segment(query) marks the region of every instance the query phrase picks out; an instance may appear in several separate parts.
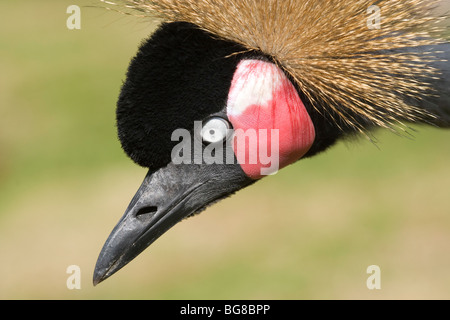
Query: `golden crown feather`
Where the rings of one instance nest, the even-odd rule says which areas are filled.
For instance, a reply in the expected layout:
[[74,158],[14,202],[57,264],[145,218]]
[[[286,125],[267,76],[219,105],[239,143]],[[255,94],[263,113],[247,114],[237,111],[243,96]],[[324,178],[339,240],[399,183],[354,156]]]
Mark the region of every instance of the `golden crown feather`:
[[[249,50],[259,51],[271,57],[295,82],[316,109],[319,104],[326,105],[340,118],[336,122],[351,126],[360,131],[364,131],[363,126],[354,117],[360,115],[375,125],[391,129],[403,127],[399,119],[413,122],[428,120],[432,115],[408,101],[416,101],[433,90],[427,82],[419,79],[433,78],[438,76],[439,71],[429,65],[436,58],[434,52],[422,52],[394,51],[402,48],[432,45],[444,42],[439,36],[444,28],[438,24],[448,16],[436,16],[433,12],[438,0],[234,0],[125,0],[111,1],[101,0],[109,9],[142,17],[154,17],[166,22],[181,21],[191,23],[220,38],[238,43]],[[370,27],[370,8],[378,8],[381,18],[379,26]]]

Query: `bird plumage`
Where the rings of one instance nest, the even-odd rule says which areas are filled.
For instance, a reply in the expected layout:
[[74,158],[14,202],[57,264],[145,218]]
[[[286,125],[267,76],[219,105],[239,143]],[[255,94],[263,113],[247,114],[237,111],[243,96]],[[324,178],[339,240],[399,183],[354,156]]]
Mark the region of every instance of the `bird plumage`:
[[423,121],[434,122],[434,114],[411,102],[435,90],[426,79],[440,76],[440,70],[433,67],[440,60],[435,51],[427,55],[422,51],[408,50],[407,48],[442,44],[443,40],[437,37],[441,32],[437,22],[444,20],[445,16],[438,17],[431,12],[439,0],[406,0],[402,1],[382,0],[375,3],[380,8],[381,22],[380,28],[368,28],[369,17],[367,10],[374,2],[370,0],[323,0],[319,1],[289,0],[282,1],[274,0],[204,0],[200,1],[180,0],[123,0],[116,3],[123,9],[128,8],[143,16],[158,17],[164,21],[182,21],[191,23],[219,38],[238,43],[247,50],[259,51],[270,57],[292,77],[300,89],[319,112],[324,104],[328,111],[333,111],[336,124],[353,127],[364,132],[367,124],[361,124],[358,118],[362,117],[373,125],[398,129],[399,119],[415,122]]
[[[202,119],[208,115],[222,110],[226,102],[230,85],[238,57],[224,58],[237,51],[241,51],[242,47],[232,42],[214,40],[208,33],[201,31],[187,23],[175,23],[170,25],[164,25],[142,44],[136,56],[132,61],[118,102],[117,117],[120,138],[123,148],[131,158],[141,166],[156,169],[168,163],[171,159],[171,150],[177,143],[170,140],[172,132],[179,128],[190,129],[194,121]],[[140,103],[135,103],[138,96]]]

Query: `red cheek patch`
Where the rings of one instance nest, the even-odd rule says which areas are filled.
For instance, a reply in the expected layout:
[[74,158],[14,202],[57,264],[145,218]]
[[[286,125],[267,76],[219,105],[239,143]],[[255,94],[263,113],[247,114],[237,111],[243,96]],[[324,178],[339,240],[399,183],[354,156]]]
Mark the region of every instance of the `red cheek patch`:
[[229,94],[227,106],[227,113],[235,131],[234,151],[239,163],[247,176],[253,179],[259,179],[267,175],[275,173],[279,170],[295,162],[304,156],[311,147],[315,139],[315,131],[314,126],[296,89],[281,69],[274,64],[259,60],[242,60],[238,66],[234,76]]

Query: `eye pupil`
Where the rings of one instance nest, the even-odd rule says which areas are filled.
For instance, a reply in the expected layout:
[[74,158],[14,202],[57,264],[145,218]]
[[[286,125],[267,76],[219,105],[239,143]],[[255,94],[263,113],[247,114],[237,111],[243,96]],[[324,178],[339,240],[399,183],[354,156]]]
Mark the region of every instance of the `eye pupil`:
[[215,135],[215,130],[210,130],[210,134],[213,135]]

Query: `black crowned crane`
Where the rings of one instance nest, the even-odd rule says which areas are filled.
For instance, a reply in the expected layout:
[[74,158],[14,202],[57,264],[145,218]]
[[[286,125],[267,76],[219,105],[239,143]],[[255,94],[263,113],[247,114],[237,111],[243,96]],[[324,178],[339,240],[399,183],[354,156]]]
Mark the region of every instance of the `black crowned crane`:
[[357,134],[369,137],[372,129],[382,127],[401,133],[407,130],[408,123],[420,123],[450,128],[450,44],[439,38],[439,23],[446,18],[433,16],[432,11],[435,1],[408,0],[394,1],[340,0],[139,0],[113,3],[104,1],[110,9],[163,20],[160,26],[142,45],[132,61],[117,104],[117,123],[120,140],[125,151],[136,163],[149,169],[149,173],[101,251],[94,273],[94,284],[101,282],[122,268],[178,222],[200,212],[210,205],[301,159],[314,156],[334,145],[338,140]]

